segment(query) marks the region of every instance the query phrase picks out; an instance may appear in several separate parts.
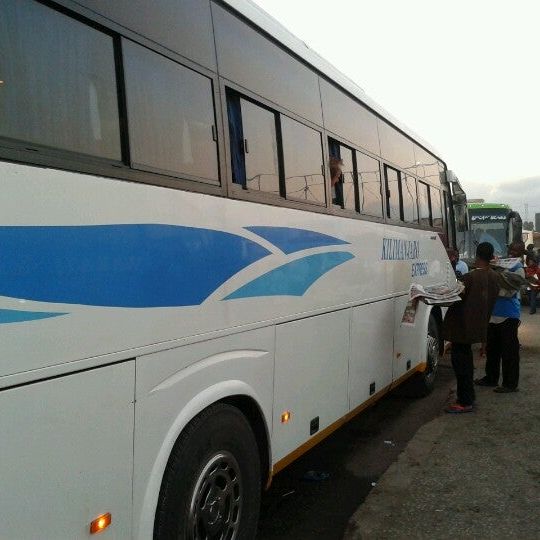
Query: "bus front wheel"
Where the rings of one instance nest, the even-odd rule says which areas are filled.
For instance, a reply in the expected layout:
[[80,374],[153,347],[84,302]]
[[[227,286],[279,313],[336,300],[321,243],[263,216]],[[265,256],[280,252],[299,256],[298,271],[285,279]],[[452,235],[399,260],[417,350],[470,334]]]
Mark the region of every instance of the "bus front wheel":
[[424,370],[415,374],[405,385],[405,394],[411,397],[424,397],[431,393],[434,388],[440,353],[440,343],[439,326],[434,315],[430,314],[428,323],[426,345],[426,365]]
[[195,540],[211,538],[230,540],[253,539],[256,535],[261,491],[260,460],[256,441],[249,423],[238,409],[227,404],[218,403],[206,409],[191,421],[175,443],[165,471],[157,507],[154,531],[154,540]]

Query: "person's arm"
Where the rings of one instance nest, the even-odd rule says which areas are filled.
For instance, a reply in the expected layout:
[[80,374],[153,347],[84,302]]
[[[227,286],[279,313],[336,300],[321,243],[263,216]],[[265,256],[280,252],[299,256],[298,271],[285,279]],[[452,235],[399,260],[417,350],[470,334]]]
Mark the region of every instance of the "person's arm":
[[464,290],[460,293],[460,297],[461,297],[463,301],[468,295],[469,294],[473,278],[472,276],[472,272],[471,272],[464,275],[461,280],[464,286]]

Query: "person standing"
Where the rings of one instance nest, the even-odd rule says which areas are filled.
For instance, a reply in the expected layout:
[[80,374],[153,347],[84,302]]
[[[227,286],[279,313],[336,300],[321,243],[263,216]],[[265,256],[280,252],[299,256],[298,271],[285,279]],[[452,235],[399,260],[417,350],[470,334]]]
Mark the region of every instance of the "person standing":
[[477,245],[475,269],[463,276],[464,289],[461,295],[462,301],[451,305],[446,314],[443,324],[443,339],[451,342],[451,359],[457,383],[457,401],[446,408],[446,412],[453,413],[464,413],[472,411],[475,398],[473,379],[473,358],[471,346],[474,343],[481,343],[486,341],[488,322],[499,291],[498,279],[494,270],[490,268],[490,262],[493,257],[494,251],[492,244],[484,242]]
[[[520,290],[501,288],[489,323],[486,346],[486,355],[485,376],[474,381],[477,385],[495,387],[494,391],[498,393],[509,393],[518,391],[520,354],[519,350],[518,327],[520,323],[520,314],[521,308],[519,294]],[[512,258],[522,258],[524,250],[523,242],[515,242],[510,245],[508,255]],[[521,260],[517,260],[515,264],[509,270],[524,279],[525,274]],[[498,386],[502,365],[502,384]]]
[[526,246],[525,257],[525,263],[528,267],[531,262],[538,264],[538,260],[536,255],[534,251],[534,244],[530,244]]

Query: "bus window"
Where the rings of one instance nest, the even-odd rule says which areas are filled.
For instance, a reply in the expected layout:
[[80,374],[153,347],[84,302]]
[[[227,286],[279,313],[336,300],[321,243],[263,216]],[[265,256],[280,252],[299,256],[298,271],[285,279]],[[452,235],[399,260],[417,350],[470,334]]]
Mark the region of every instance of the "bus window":
[[356,178],[356,169],[353,156],[353,151],[346,147],[341,147],[341,158],[343,162],[342,169],[343,197],[343,207],[348,210],[352,211],[356,211],[356,196],[355,192]]
[[383,211],[380,174],[379,161],[368,156],[360,152],[356,152],[356,160],[358,176],[359,208],[360,213],[366,215],[376,217],[383,217]]
[[125,40],[123,44],[132,161],[135,168],[161,171],[177,176],[183,174],[218,182],[217,145],[213,135],[215,127],[211,80],[141,46]]
[[419,211],[420,225],[425,228],[431,227],[431,218],[429,196],[429,189],[427,185],[419,181],[418,186],[418,199]]
[[332,160],[338,160],[340,170],[341,174],[337,183],[331,186],[332,197],[332,201],[335,207],[342,208],[353,212],[357,212],[356,194],[357,176],[355,159],[353,150],[341,144],[337,141],[333,139],[329,139],[330,165],[330,169],[332,173]]
[[402,220],[401,203],[401,197],[400,174],[397,170],[387,166],[385,166],[387,200],[387,217],[392,220]]
[[441,191],[431,186],[430,191],[430,195],[432,215],[432,223],[434,228],[443,229],[443,217],[441,201]]
[[288,199],[298,199],[312,203],[324,205],[326,201],[323,168],[321,136],[319,132],[304,125],[288,117],[281,115],[281,122],[285,177],[285,191]]
[[414,177],[406,175],[402,175],[402,184],[403,206],[403,220],[407,223],[418,224],[418,211],[417,200],[416,181]]
[[233,177],[233,181],[250,190],[280,195],[280,184],[276,119],[276,113],[231,93],[228,97],[228,107],[229,127]]
[[118,104],[113,41],[112,37],[41,4],[24,0],[8,0],[2,2],[0,25],[0,56],[2,60],[0,122],[0,136],[74,152],[121,161],[121,151]]

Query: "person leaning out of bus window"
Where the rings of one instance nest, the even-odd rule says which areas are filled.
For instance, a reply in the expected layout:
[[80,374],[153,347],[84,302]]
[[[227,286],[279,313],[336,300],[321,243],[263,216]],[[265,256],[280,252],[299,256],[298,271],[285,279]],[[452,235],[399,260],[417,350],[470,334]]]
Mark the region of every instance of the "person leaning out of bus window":
[[341,176],[342,178],[342,169],[343,163],[342,159],[334,156],[330,156],[329,161],[330,170],[331,188],[332,203],[335,205],[342,206],[343,196],[343,190]]
[[451,342],[451,360],[457,383],[457,401],[445,409],[448,413],[464,413],[472,411],[475,398],[473,378],[474,365],[471,344],[486,342],[489,319],[499,291],[498,279],[496,273],[489,265],[494,253],[493,246],[486,242],[477,245],[475,269],[463,276],[464,289],[460,296],[462,300],[449,307],[443,323],[443,337],[445,341]]

